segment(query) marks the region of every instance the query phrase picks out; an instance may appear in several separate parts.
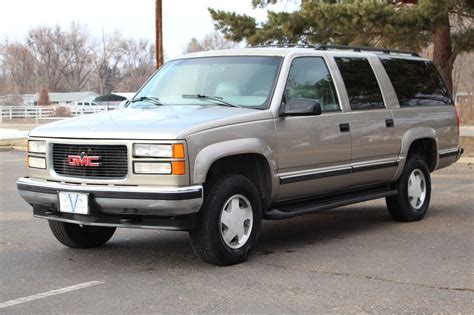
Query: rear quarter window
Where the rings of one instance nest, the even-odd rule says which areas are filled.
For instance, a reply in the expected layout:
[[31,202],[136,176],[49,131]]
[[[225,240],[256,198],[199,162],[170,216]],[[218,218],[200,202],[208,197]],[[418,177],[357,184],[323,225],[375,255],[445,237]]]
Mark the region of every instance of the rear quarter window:
[[378,82],[369,62],[366,58],[340,57],[336,57],[335,60],[341,74],[349,99],[351,110],[362,110],[381,109],[385,108],[382,94]]
[[381,61],[391,81],[397,95],[401,107],[428,106],[451,105],[453,102],[450,93],[441,77],[432,62],[424,60],[419,60],[401,59],[386,57],[382,57]]

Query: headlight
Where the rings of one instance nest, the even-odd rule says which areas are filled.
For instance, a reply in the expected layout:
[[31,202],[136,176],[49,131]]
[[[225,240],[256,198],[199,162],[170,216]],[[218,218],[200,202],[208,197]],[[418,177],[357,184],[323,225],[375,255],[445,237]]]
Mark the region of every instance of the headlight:
[[172,145],[149,144],[134,144],[133,149],[133,155],[137,157],[154,157],[171,158],[173,154],[172,149]]
[[46,141],[43,141],[31,140],[29,141],[28,142],[28,152],[31,153],[46,153]]
[[46,160],[45,158],[35,157],[30,157],[32,156],[28,157],[28,167],[32,168],[45,169],[46,169]]
[[135,162],[134,165],[134,173],[137,174],[167,174],[167,175],[172,173],[171,163],[169,162]]
[[165,144],[133,144],[133,157],[146,157],[169,158],[184,158],[185,156],[184,144],[180,143],[171,145]]

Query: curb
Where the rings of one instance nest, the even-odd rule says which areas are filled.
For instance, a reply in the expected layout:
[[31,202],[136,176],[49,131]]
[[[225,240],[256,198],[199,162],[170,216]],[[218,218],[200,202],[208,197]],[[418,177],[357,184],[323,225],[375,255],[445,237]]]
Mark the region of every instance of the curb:
[[26,147],[24,146],[0,146],[0,152],[13,151],[11,150],[26,152]]
[[13,146],[13,148],[12,146],[13,150],[26,152],[27,150],[28,149],[24,146]]
[[14,146],[22,147],[26,147],[27,139],[28,138],[13,138],[11,139],[0,139],[0,147],[16,147]]

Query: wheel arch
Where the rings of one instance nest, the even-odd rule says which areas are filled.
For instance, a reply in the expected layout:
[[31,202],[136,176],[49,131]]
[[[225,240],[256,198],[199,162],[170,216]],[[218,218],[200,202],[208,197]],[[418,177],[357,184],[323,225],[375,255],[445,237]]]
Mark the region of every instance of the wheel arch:
[[268,206],[276,193],[276,189],[278,182],[275,172],[276,164],[271,147],[264,143],[260,139],[252,138],[247,138],[216,143],[208,146],[201,150],[195,159],[192,182],[202,184],[206,183],[212,176],[234,173],[243,175],[249,178],[257,187],[262,196],[264,210]]
[[425,160],[428,165],[430,171],[434,171],[437,167],[439,162],[438,145],[438,141],[436,132],[433,128],[425,127],[419,127],[408,130],[403,136],[402,141],[400,155],[400,161],[399,166],[393,180],[397,180],[400,176],[405,166],[406,161],[409,155],[417,152],[424,157]]

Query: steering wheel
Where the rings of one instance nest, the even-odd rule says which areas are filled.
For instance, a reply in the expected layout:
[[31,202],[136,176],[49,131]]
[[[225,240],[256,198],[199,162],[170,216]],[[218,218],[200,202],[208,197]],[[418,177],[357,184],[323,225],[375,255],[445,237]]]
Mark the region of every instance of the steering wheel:
[[255,92],[251,95],[254,96],[260,96],[265,97],[269,95],[269,92],[264,90],[260,90]]

